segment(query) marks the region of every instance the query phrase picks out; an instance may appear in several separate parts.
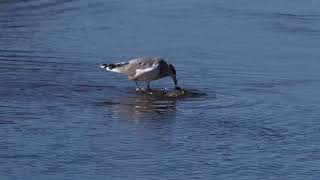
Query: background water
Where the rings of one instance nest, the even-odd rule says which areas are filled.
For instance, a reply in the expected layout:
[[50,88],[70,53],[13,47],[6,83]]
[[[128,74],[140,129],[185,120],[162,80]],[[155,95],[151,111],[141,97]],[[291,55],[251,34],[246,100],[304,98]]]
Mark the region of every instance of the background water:
[[[0,179],[318,179],[320,172],[320,50],[320,2],[316,0],[303,1],[275,0],[266,1],[258,0],[219,1],[173,0],[153,1],[140,0],[124,1],[100,0],[0,0]],[[102,71],[96,64],[115,62],[142,56],[161,56],[175,65],[181,87],[192,92],[205,95],[180,99],[156,99],[135,95],[135,84],[119,74]],[[173,87],[169,78],[151,84],[155,88]]]

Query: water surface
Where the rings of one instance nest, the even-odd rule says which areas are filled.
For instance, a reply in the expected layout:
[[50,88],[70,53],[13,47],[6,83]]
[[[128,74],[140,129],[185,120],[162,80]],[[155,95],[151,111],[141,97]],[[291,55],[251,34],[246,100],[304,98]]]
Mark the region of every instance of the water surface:
[[[234,1],[205,1],[182,0],[154,2],[140,0],[128,1],[96,0],[65,0],[39,1],[2,0],[0,4],[0,85],[0,179],[219,179],[318,179],[320,167],[319,151],[320,125],[320,70],[320,17],[318,1],[252,1],[248,0]],[[181,87],[197,95],[179,99],[154,98],[136,95],[135,84],[119,74],[105,72],[96,65],[103,63],[110,63],[143,56],[161,56],[175,65]],[[150,84],[155,89],[171,88],[173,84],[169,78]]]

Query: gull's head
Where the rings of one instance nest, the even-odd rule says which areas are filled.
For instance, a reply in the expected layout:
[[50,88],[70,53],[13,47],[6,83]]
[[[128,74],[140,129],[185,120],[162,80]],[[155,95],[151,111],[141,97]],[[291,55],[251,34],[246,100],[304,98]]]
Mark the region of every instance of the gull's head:
[[175,86],[176,87],[177,87],[178,83],[176,75],[176,71],[174,66],[171,64],[169,64],[169,76],[171,76],[174,82]]
[[169,64],[169,74],[172,75],[176,75],[176,71],[174,66],[171,64]]

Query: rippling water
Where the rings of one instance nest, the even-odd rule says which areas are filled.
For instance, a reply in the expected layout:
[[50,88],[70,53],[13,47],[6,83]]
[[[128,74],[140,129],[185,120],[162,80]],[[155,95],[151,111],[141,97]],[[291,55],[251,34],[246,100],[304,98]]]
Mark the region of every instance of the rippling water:
[[[320,97],[320,17],[318,1],[252,1],[248,0],[234,1],[208,1],[178,0],[161,2],[140,0],[128,1],[94,0],[89,1],[79,0],[1,0],[0,5],[0,166],[0,179],[219,179],[317,179],[320,171],[319,153],[320,149]],[[180,99],[167,99],[144,96],[134,93],[135,84],[119,74],[108,73],[99,68],[96,64],[114,62],[142,56],[162,56],[176,66],[181,86],[193,95]],[[164,79],[152,84],[157,89],[173,86]]]

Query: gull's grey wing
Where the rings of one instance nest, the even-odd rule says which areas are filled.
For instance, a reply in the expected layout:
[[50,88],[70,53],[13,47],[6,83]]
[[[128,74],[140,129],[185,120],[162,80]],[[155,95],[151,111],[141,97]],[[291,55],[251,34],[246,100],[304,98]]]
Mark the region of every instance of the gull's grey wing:
[[151,65],[153,66],[147,67],[145,67],[140,69],[136,69],[136,72],[134,76],[133,75],[133,79],[140,81],[146,81],[146,82],[158,79],[159,78],[160,70],[158,62]]
[[125,70],[127,75],[131,77],[135,76],[135,75],[137,72],[137,70],[141,72],[143,70],[147,69],[146,71],[153,69],[150,67],[154,67],[160,64],[158,63],[163,59],[157,58],[138,58],[140,59],[136,59],[130,60],[128,65],[126,65],[126,70]]

